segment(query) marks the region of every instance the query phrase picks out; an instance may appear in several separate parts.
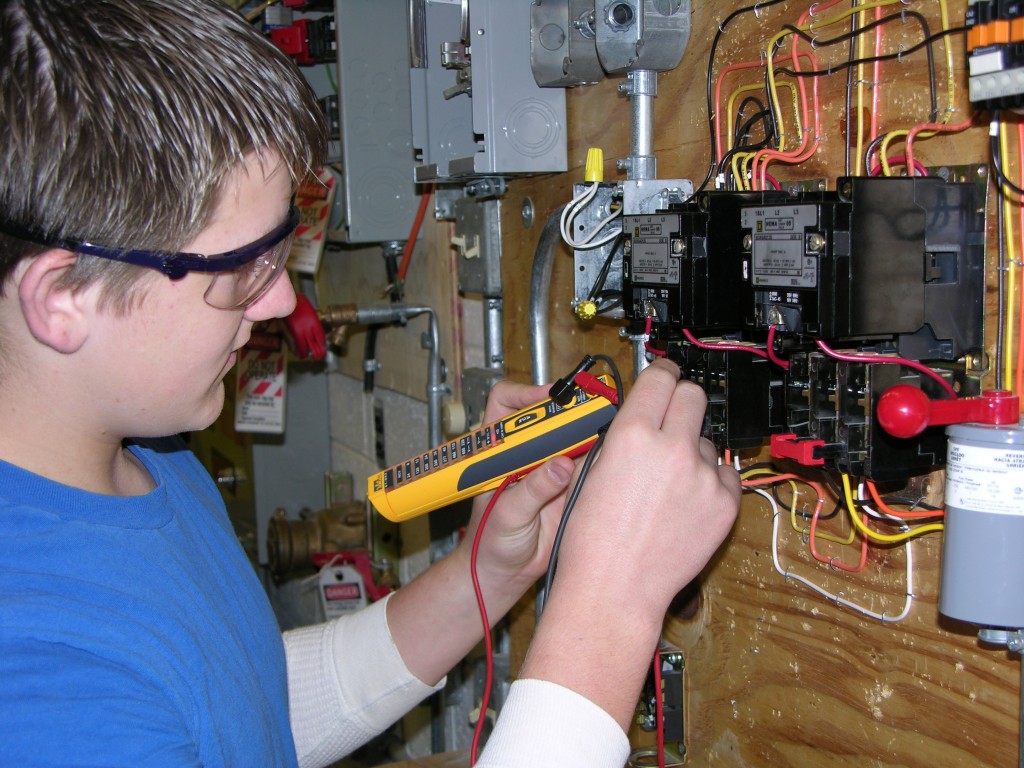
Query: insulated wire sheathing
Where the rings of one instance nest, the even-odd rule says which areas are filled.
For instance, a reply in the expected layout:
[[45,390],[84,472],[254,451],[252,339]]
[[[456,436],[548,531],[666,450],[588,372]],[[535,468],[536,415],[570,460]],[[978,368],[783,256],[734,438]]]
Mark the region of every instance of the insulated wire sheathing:
[[885,612],[875,612],[844,597],[841,593],[835,594],[814,583],[808,578],[791,572],[790,568],[783,569],[779,555],[779,544],[778,540],[780,511],[776,502],[769,492],[754,487],[751,491],[765,498],[773,510],[772,554],[773,567],[787,582],[791,580],[801,584],[830,601],[858,612],[883,623],[898,623],[909,615],[913,599],[913,564],[911,543],[908,539],[904,548],[906,560],[905,601],[902,611],[898,614],[890,616]]
[[757,347],[740,343],[726,342],[716,342],[710,343],[699,340],[694,336],[690,330],[683,328],[682,333],[688,342],[698,348],[708,350],[737,351],[749,353],[763,358],[768,359],[768,354],[763,350]]
[[507,487],[519,477],[514,474],[506,476],[490,499],[479,521],[472,546],[470,567],[474,591],[483,628],[483,638],[485,649],[485,661],[486,665],[484,687],[477,722],[474,728],[470,754],[470,765],[476,765],[479,743],[482,733],[493,682],[493,641],[490,624],[478,575],[477,563],[479,547],[486,523],[498,499]]
[[887,364],[895,364],[910,368],[931,378],[943,389],[950,398],[956,398],[957,394],[951,385],[941,375],[922,363],[902,357],[863,353],[845,353],[834,350],[821,340],[816,340],[816,346],[828,356],[841,361]]
[[945,513],[943,509],[917,511],[909,510],[905,511],[901,510],[895,510],[888,506],[882,499],[874,482],[870,480],[866,480],[865,485],[868,492],[880,511],[893,518],[927,518],[944,517]]
[[[1022,285],[1018,303],[1018,329],[1017,336],[1018,340],[1017,353],[1014,381],[1014,390],[1020,398],[1024,392],[1024,285]],[[1024,185],[1024,121],[1018,121],[1017,126],[1018,152],[1018,167],[1021,185]],[[1018,229],[1021,239],[1022,254],[1024,254],[1024,203],[1018,203]]]
[[574,219],[595,196],[599,188],[599,182],[595,181],[582,193],[576,197],[563,209],[559,222],[561,235],[566,244],[577,250],[587,250],[601,246],[615,239],[621,233],[621,228],[615,229],[601,237],[594,239],[602,229],[622,214],[622,206],[616,208],[597,224],[593,228],[589,233],[579,240],[574,239],[568,228],[572,226]]
[[774,350],[774,346],[776,335],[777,325],[773,324],[769,326],[766,344],[766,350],[768,359],[784,370],[788,370],[790,366],[789,362],[777,356]]
[[861,534],[874,541],[889,543],[903,542],[915,537],[928,533],[944,530],[944,523],[930,523],[895,534],[885,534],[874,531],[861,521],[855,512],[856,506],[852,496],[849,474],[843,473],[842,482],[850,519]]
[[[1005,267],[1006,277],[1005,314],[1001,315],[999,322],[1003,325],[1004,353],[1000,363],[1003,367],[1003,385],[1012,389],[1013,385],[1014,358],[1013,360],[1014,338],[1016,328],[1013,318],[1014,299],[1016,290],[1018,263],[1014,233],[1014,218],[1012,212],[1012,202],[1009,196],[1004,194],[1001,199],[1003,210],[1004,241],[1006,249]],[[1005,159],[1009,155],[1007,126],[1005,122],[1000,122],[1000,138],[1001,157]]]
[[649,343],[649,339],[652,327],[652,317],[648,316],[645,321],[644,342],[644,346],[646,351],[654,356],[663,357],[667,355],[666,351],[655,348]]

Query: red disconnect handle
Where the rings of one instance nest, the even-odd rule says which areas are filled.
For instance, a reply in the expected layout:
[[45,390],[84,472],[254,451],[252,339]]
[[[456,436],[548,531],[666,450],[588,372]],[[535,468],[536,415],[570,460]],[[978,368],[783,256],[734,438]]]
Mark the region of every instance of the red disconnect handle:
[[879,398],[877,413],[879,422],[885,431],[898,438],[912,438],[924,431],[926,427],[971,422],[996,425],[1016,424],[1020,418],[1018,397],[1011,392],[1002,390],[985,391],[980,397],[939,400],[931,400],[921,389],[908,385],[898,385],[889,389]]
[[296,308],[285,320],[293,350],[298,357],[315,360],[323,360],[326,355],[326,334],[316,311],[307,297],[298,293]]

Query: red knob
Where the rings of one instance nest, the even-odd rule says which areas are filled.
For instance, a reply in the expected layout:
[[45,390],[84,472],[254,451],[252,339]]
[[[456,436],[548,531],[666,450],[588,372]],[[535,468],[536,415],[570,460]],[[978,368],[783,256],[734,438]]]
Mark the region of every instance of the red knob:
[[1015,394],[1002,390],[986,391],[979,397],[939,400],[930,400],[922,390],[908,385],[898,385],[889,389],[878,399],[877,416],[882,427],[893,436],[899,438],[912,438],[924,431],[928,426],[933,426],[972,422],[997,425],[1018,423],[1019,419],[1019,401]]
[[296,308],[285,320],[293,350],[298,357],[315,360],[323,360],[326,355],[326,335],[318,315],[308,298],[302,294],[298,294]]

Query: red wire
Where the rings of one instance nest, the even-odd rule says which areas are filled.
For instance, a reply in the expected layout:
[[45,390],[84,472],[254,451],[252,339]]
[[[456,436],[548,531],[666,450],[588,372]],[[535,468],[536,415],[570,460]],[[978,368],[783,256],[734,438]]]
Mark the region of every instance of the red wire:
[[653,664],[654,689],[658,763],[659,768],[665,768],[665,753],[664,749],[665,743],[664,723],[663,700],[660,647],[656,647]]
[[[666,356],[668,352],[653,347],[649,342],[645,340],[645,347],[646,351],[656,356]],[[649,337],[652,325],[652,317],[648,316],[646,319],[644,336]]]
[[769,326],[766,348],[767,355],[769,360],[785,370],[788,370],[790,366],[789,362],[778,357],[774,351],[774,344],[777,326],[773,324]]
[[498,498],[507,487],[519,477],[516,473],[506,477],[495,491],[480,519],[473,543],[471,554],[471,574],[482,624],[485,649],[486,672],[478,719],[475,727],[471,746],[470,765],[474,765],[477,759],[479,743],[481,737],[493,682],[493,643],[489,621],[477,571],[477,560],[479,547],[485,524]]
[[766,359],[770,356],[764,351],[756,347],[739,344],[725,342],[711,343],[700,342],[689,330],[684,328],[682,332],[688,342],[701,349],[733,351],[740,351],[749,353]]
[[[917,176],[927,177],[929,174],[926,167],[920,162],[915,159],[912,163]],[[889,165],[908,165],[908,160],[906,156],[896,156],[888,159]],[[873,178],[881,175],[884,167],[880,164],[872,167],[870,174]]]
[[944,510],[924,510],[920,511],[898,510],[893,509],[885,504],[878,493],[877,488],[873,481],[867,480],[866,485],[869,492],[876,505],[881,512],[894,517],[905,518],[925,518],[944,517]]
[[838,352],[830,348],[825,342],[818,340],[816,345],[827,355],[835,359],[848,362],[883,363],[900,365],[915,370],[928,376],[938,383],[951,398],[956,399],[957,394],[950,384],[936,372],[919,362],[900,357],[869,354],[855,354]]
[[[1017,339],[1018,343],[1015,369],[1014,390],[1020,397],[1024,397],[1024,286],[1021,286],[1019,295],[1018,318],[1018,328]],[[1017,122],[1018,160],[1020,167],[1021,182],[1024,183],[1024,122]],[[1020,219],[1018,236],[1022,239],[1021,246],[1024,251],[1024,206],[1018,206]]]
[[411,258],[423,219],[424,219],[427,208],[432,192],[432,185],[427,185],[423,190],[418,209],[411,228],[409,236],[406,242],[397,275],[397,280],[401,282],[405,281],[406,276]]

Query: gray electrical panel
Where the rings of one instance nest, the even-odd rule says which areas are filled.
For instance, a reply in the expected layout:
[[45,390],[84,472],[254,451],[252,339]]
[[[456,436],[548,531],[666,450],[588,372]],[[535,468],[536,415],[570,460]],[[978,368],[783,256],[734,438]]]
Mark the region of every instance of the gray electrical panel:
[[485,176],[557,172],[567,170],[565,93],[561,90],[538,87],[532,73],[530,47],[530,3],[523,0],[412,0],[412,118],[413,144],[420,156],[415,172],[417,181],[439,181]]
[[418,204],[414,176],[415,160],[412,148],[409,79],[409,0],[336,0],[335,11],[338,46],[338,74],[341,120],[342,158],[342,187],[345,221],[342,227],[348,241],[355,243],[372,243],[407,239]]

